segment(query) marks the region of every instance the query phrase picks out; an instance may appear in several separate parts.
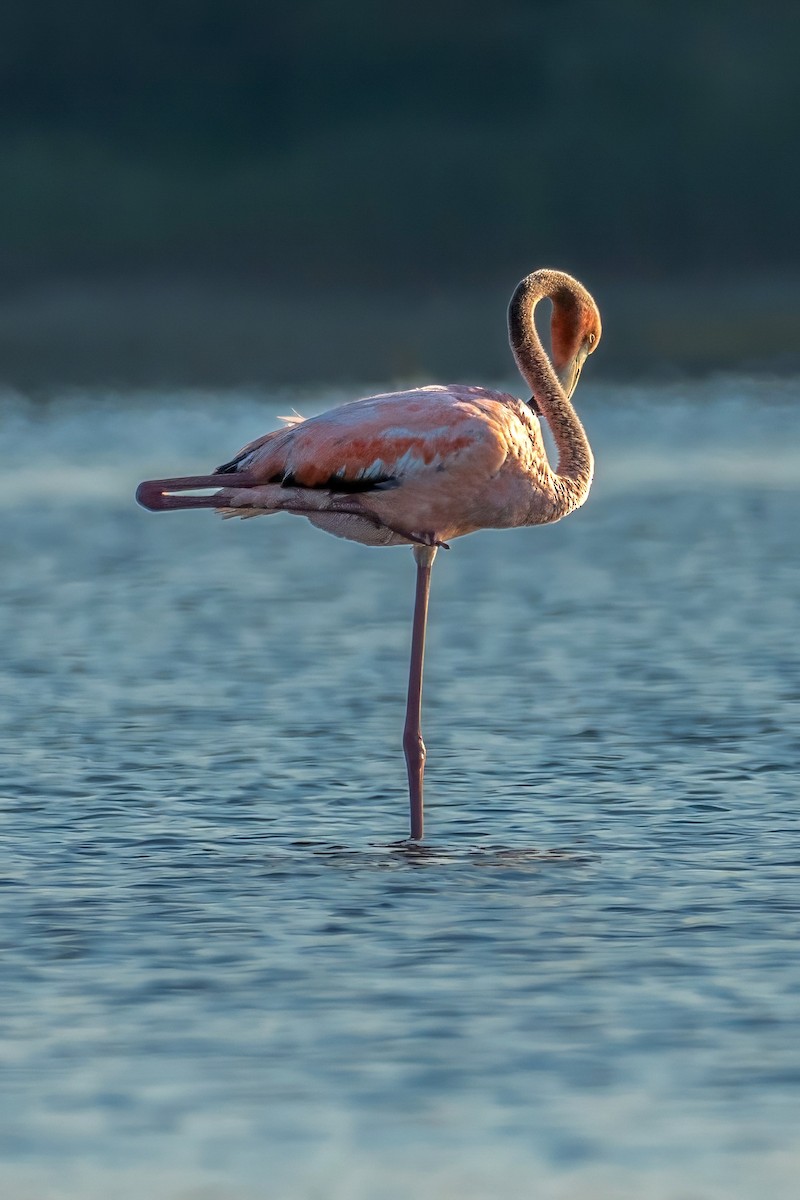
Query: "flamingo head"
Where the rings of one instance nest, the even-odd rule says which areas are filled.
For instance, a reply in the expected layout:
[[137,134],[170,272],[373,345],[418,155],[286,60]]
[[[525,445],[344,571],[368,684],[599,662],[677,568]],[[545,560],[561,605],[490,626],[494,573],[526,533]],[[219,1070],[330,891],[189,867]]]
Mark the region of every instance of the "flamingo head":
[[554,289],[550,295],[553,305],[551,321],[551,343],[553,364],[557,375],[567,397],[571,396],[577,384],[585,360],[598,346],[602,331],[600,315],[592,296],[572,277],[563,277],[564,283]]

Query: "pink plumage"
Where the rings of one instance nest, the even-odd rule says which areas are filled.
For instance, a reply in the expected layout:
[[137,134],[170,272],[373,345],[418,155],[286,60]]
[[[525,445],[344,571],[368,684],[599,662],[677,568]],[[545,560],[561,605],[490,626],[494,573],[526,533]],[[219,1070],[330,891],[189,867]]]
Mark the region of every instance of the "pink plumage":
[[[145,481],[136,492],[140,504],[154,511],[212,506],[226,516],[253,516],[287,512],[304,517],[331,534],[373,546],[413,545],[418,571],[406,729],[404,736],[411,806],[411,839],[420,840],[423,834],[422,788],[425,753],[420,731],[422,669],[430,574],[437,548],[479,529],[538,525],[558,520],[584,503],[592,481],[593,459],[588,440],[569,400],[586,357],[595,349],[602,331],[597,307],[588,292],[575,280],[561,272],[541,269],[520,281],[509,306],[509,333],[515,360],[533,395],[529,404],[503,393],[466,385],[431,386],[356,400],[305,421],[297,417],[248,445],[212,475]],[[552,363],[543,350],[534,321],[534,307],[543,296],[552,300]],[[538,416],[547,420],[560,456],[555,470],[548,462]],[[188,495],[192,490],[216,488],[211,496]]]

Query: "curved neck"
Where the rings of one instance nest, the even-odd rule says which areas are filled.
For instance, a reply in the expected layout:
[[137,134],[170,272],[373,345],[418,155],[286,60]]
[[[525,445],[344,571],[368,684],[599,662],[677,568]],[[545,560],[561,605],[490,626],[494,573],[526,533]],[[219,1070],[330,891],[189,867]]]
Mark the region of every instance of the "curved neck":
[[585,431],[543,348],[534,323],[534,309],[543,297],[551,298],[556,309],[564,292],[569,298],[567,277],[554,272],[540,271],[521,280],[511,300],[508,315],[510,344],[519,370],[530,387],[534,397],[552,433],[559,455],[555,481],[560,500],[566,504],[565,512],[580,506],[588,493],[593,476],[594,458]]

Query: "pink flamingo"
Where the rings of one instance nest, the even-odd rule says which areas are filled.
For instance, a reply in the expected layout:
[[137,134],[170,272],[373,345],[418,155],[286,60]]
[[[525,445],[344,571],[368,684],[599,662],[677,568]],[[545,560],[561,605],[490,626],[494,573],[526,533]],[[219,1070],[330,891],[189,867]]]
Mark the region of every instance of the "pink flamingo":
[[[570,400],[584,362],[600,341],[601,321],[595,302],[581,284],[565,273],[542,268],[523,279],[514,291],[508,314],[510,343],[518,368],[534,395],[527,404],[505,393],[465,385],[433,386],[359,399],[310,419],[285,418],[286,425],[252,442],[211,475],[144,481],[135,493],[139,503],[152,511],[211,507],[226,516],[252,516],[286,512],[305,516],[316,526],[336,536],[373,546],[411,545],[418,566],[406,716],[403,743],[408,772],[412,841],[423,838],[423,779],[426,751],[420,730],[424,648],[431,570],[437,550],[453,539],[481,529],[538,525],[557,521],[585,503],[593,475],[593,452]],[[543,297],[552,301],[551,333],[552,363],[543,349],[534,321],[534,308]],[[546,418],[558,451],[557,471],[549,466],[538,417]],[[214,495],[190,496],[185,492],[215,487]]]

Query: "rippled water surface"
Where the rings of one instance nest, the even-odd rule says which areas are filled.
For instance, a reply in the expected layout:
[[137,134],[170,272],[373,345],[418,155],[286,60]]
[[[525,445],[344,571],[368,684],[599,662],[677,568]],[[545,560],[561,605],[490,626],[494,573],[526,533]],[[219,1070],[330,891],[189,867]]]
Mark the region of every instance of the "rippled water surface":
[[696,1200],[796,1196],[800,1169],[800,822],[798,818],[800,503],[797,383],[725,381],[648,390],[584,388],[581,408],[599,460],[595,488],[584,510],[552,528],[474,535],[439,556],[434,572],[425,709],[429,837],[422,851],[402,847],[408,817],[400,743],[413,586],[411,553],[349,546],[289,517],[222,523],[207,512],[148,516],[131,502],[138,478],[208,469],[295,404],[312,412],[342,397],[74,396],[36,407],[8,397],[2,410],[2,624],[0,790],[3,811],[0,904],[0,1175],[7,1200],[433,1200],[541,1197],[551,1200]]

